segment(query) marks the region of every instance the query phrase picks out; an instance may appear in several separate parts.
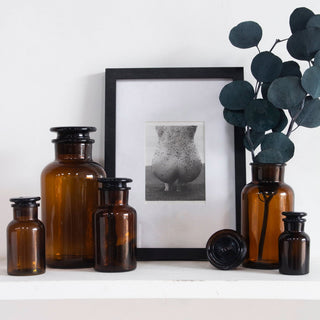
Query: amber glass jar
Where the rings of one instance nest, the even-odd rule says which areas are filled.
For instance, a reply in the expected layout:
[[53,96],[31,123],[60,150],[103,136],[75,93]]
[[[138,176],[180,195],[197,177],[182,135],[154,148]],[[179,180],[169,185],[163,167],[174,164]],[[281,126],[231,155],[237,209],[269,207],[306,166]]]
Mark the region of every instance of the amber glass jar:
[[55,161],[46,166],[42,172],[41,177],[42,209],[42,218],[46,228],[46,258],[48,267],[66,268],[92,267],[94,252],[92,226],[92,216],[98,205],[98,195],[97,191],[98,185],[97,178],[106,176],[104,169],[97,163],[93,162],[92,157],[92,145],[95,141],[90,138],[89,133],[97,130],[92,127],[57,127],[49,129],[58,134],[57,139],[51,140],[55,145]]
[[94,216],[95,257],[95,262],[94,267],[96,271],[107,272],[116,272],[129,271],[136,268],[136,213],[135,209],[128,205],[129,188],[126,183],[133,181],[131,179],[123,178],[102,178],[97,180],[101,183],[99,190],[100,198],[100,205]]
[[252,182],[246,185],[242,191],[242,210],[241,224],[242,234],[247,242],[247,255],[243,264],[245,267],[266,269],[274,269],[279,267],[278,239],[284,228],[282,218],[282,211],[292,211],[294,204],[294,194],[292,188],[288,185],[284,183],[284,172],[285,164],[268,164],[252,163]]
[[10,222],[7,228],[7,271],[9,275],[19,275],[23,276],[30,275],[37,275],[45,272],[45,231],[43,223],[38,218],[38,208],[39,204],[36,202],[40,200],[40,197],[22,197],[20,198],[14,198],[10,199],[13,209],[13,214],[14,220]]
[[283,212],[283,215],[285,215],[284,222],[285,231],[280,235],[279,240],[279,260],[280,264],[279,268],[279,272],[283,274],[294,275],[301,275],[309,273],[310,245],[310,239],[308,235],[304,232],[304,224],[306,220],[302,217],[306,216],[306,213],[300,212]]

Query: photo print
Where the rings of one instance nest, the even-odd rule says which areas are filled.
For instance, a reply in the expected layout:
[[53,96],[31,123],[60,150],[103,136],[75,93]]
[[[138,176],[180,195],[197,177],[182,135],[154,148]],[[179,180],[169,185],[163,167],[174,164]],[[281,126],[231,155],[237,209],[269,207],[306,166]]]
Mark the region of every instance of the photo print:
[[146,140],[145,151],[146,155],[145,172],[145,201],[205,201],[205,167],[204,144],[204,122],[162,122],[146,122]]

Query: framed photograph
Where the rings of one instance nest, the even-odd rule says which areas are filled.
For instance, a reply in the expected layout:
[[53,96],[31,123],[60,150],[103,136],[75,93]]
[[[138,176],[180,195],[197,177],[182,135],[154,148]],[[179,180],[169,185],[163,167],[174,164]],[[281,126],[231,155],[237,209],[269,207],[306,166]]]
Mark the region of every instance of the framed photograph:
[[105,132],[105,167],[108,176],[133,178],[129,199],[129,203],[137,210],[138,222],[137,247],[137,256],[139,260],[206,260],[205,244],[213,233],[224,228],[240,230],[240,196],[242,187],[246,184],[245,159],[245,151],[243,145],[244,130],[230,125],[224,120],[222,107],[219,101],[219,93],[224,86],[232,81],[243,79],[243,68],[150,68],[128,69],[106,69]]

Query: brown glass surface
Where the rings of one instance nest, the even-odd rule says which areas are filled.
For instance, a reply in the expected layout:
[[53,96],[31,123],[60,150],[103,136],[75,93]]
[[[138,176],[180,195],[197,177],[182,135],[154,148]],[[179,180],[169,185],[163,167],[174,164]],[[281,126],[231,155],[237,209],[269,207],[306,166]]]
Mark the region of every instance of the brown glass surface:
[[290,186],[283,182],[284,170],[284,165],[262,164],[252,164],[252,182],[245,186],[242,192],[242,221],[241,225],[242,231],[242,235],[246,238],[248,249],[247,256],[243,264],[246,267],[268,269],[279,268],[279,258],[278,241],[279,235],[283,232],[284,227],[281,215],[283,211],[292,211],[294,204],[294,193]]
[[44,273],[46,264],[45,261],[45,232],[44,225],[37,218],[37,207],[33,207],[31,208],[28,207],[24,208],[14,208],[14,220],[10,222],[7,228],[7,271],[9,275],[19,275],[23,276],[28,275],[35,275]]
[[92,161],[91,156],[91,144],[79,143],[56,143],[56,160],[44,168],[41,177],[42,219],[46,228],[46,253],[47,265],[51,267],[66,268],[91,267],[93,263],[94,250],[92,228],[92,216],[98,205],[98,187],[97,178],[106,176],[104,169],[98,164]]
[[308,235],[304,232],[304,221],[284,222],[284,223],[285,227],[285,231],[280,235],[279,240],[279,272],[283,274],[294,275],[301,275],[309,273],[310,247],[310,239]]
[[102,204],[94,215],[95,254],[95,262],[94,267],[96,271],[107,272],[116,272],[129,271],[136,268],[136,213],[135,209],[128,205],[128,191],[110,190],[111,191],[100,190],[101,202]]

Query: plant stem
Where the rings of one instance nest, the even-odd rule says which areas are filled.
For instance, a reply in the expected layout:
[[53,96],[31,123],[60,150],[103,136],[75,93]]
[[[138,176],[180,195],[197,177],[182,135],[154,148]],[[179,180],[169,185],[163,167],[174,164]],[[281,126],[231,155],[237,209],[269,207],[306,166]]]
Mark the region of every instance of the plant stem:
[[254,156],[255,158],[254,151],[254,145],[251,138],[250,133],[250,129],[251,128],[247,127],[246,128],[245,136],[249,144],[250,148],[251,155],[252,157],[252,161],[254,161]]
[[291,119],[286,136],[289,137],[291,134],[295,129],[293,129],[293,126],[295,122],[301,113],[304,108],[305,104],[305,97],[302,102],[301,106],[297,112]]
[[269,205],[274,195],[274,193],[270,194],[272,195],[268,195],[264,192],[262,192],[262,193],[264,200],[264,213],[262,226],[260,238],[259,242],[258,255],[258,260],[262,260],[264,245],[267,227],[269,211]]
[[277,44],[281,42],[287,41],[289,39],[287,38],[285,39],[281,39],[283,40],[277,39],[276,39],[275,43],[273,45],[270,50],[271,53],[272,51]]

